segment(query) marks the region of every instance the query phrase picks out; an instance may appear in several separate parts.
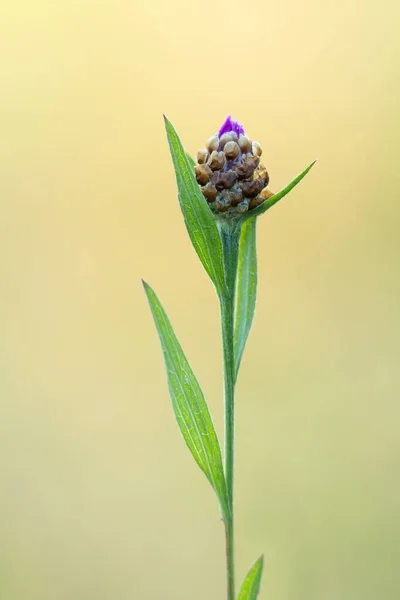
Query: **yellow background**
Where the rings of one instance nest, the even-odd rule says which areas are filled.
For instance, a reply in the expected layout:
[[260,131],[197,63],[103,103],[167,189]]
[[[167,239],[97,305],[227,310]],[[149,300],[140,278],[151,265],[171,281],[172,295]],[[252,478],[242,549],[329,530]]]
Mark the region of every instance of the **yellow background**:
[[292,194],[260,219],[258,228],[259,292],[255,323],[244,358],[238,389],[236,506],[238,582],[261,551],[266,559],[261,598],[279,600],[397,600],[400,596],[398,562],[400,541],[399,336],[399,83],[398,2],[362,0],[265,2],[80,0],[26,1],[3,5],[0,29],[1,128],[0,311],[1,416],[0,423],[0,597],[5,600],[221,600],[225,594],[223,530],[213,493],[183,444],[169,402],[159,344],[139,279],[144,276],[159,293],[205,392],[219,433],[222,429],[221,366],[217,300],[185,233],[161,116],[164,111],[174,124],[192,155],[231,113],[262,146],[273,190],[278,190],[316,156],[321,160]]

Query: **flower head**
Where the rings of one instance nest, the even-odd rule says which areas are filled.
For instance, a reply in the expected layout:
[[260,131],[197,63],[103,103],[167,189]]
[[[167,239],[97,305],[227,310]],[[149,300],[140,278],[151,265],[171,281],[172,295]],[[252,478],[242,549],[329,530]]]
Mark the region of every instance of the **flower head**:
[[223,213],[227,216],[232,216],[250,211],[272,195],[266,188],[269,181],[269,176],[264,166],[260,164],[261,148],[257,142],[251,141],[249,137],[245,135],[243,126],[237,122],[229,115],[225,120],[218,132],[208,140],[206,147],[198,152],[195,168],[196,179],[212,211],[217,214]]

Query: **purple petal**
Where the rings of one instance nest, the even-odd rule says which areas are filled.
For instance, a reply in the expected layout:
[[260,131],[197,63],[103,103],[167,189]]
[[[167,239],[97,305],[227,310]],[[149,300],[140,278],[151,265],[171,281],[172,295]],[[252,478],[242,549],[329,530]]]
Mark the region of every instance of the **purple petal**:
[[242,125],[236,121],[232,119],[231,115],[228,115],[218,132],[218,136],[220,137],[225,133],[231,132],[231,131],[235,132],[238,136],[242,134],[244,134],[244,129]]

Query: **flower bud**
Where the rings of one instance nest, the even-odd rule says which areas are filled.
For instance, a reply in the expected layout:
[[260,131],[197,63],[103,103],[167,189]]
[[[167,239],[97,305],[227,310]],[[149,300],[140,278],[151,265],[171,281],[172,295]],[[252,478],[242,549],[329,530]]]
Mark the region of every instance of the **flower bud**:
[[235,141],[228,141],[224,147],[224,152],[226,157],[232,159],[233,159],[237,158],[240,152],[240,149],[238,145]]
[[220,141],[217,135],[213,135],[208,141],[206,145],[207,148],[210,153],[218,149]]
[[209,154],[207,149],[205,148],[200,150],[199,150],[197,154],[197,161],[199,164],[203,164],[206,163],[209,157]]
[[206,165],[202,164],[199,165],[195,165],[195,173],[197,182],[201,185],[204,185],[209,182],[212,174],[211,168]]
[[206,147],[200,150],[197,155],[197,163],[194,168],[196,179],[210,208],[217,218],[234,219],[258,206],[273,194],[266,189],[269,182],[269,175],[264,166],[260,164],[261,148],[257,142],[252,142],[250,138],[245,134],[243,126],[228,116],[217,133],[208,140]]
[[213,151],[210,156],[207,162],[208,165],[213,171],[222,169],[224,167],[226,160],[225,156],[223,152]]

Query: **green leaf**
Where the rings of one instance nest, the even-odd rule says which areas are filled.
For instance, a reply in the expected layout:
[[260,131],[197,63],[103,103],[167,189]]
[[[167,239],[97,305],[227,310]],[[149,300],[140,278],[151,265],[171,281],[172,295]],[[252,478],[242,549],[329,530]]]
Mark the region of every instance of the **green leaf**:
[[227,519],[229,515],[228,499],[219,443],[203,393],[177,339],[166,314],[154,291],[147,283],[143,282],[144,287],[149,303],[162,346],[167,374],[169,391],[177,421],[187,445],[197,463],[207,477],[215,491],[220,502],[223,518]]
[[239,593],[238,600],[256,600],[259,592],[261,579],[263,568],[263,556],[261,556],[254,564],[246,576],[244,580],[241,588]]
[[190,165],[190,166],[194,168],[194,167],[196,163],[192,156],[187,152],[186,153],[186,157]]
[[257,267],[256,244],[256,217],[247,220],[243,225],[240,238],[237,279],[235,322],[234,343],[235,369],[235,374],[237,378],[242,356],[252,323],[255,308],[257,287]]
[[309,165],[298,175],[283,189],[266,200],[260,205],[245,215],[244,214],[244,219],[248,219],[252,217],[261,215],[265,212],[280,200],[292,190],[307,174],[315,164],[316,160],[315,160]]
[[206,271],[213,282],[220,295],[225,289],[225,285],[221,242],[215,219],[196,181],[192,161],[188,157],[174,128],[165,116],[166,130],[177,181],[179,201],[189,236],[196,251]]

